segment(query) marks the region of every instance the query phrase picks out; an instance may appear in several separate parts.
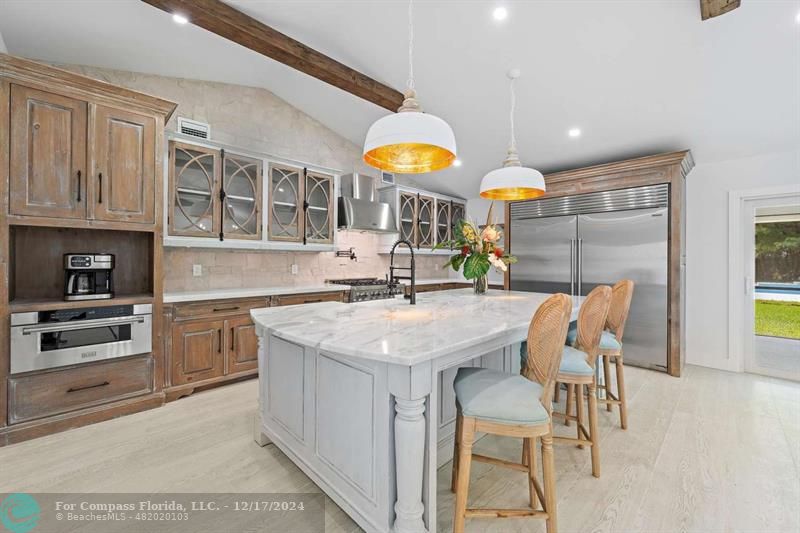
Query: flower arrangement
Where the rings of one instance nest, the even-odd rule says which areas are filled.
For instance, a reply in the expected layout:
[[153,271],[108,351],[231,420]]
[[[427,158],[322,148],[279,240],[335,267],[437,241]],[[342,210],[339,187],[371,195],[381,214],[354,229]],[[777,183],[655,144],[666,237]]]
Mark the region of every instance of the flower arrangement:
[[502,236],[502,230],[490,220],[492,215],[490,208],[486,226],[481,231],[472,221],[461,219],[454,224],[455,238],[449,241],[439,242],[434,249],[449,248],[460,252],[451,256],[443,268],[451,267],[458,272],[463,266],[463,274],[466,279],[475,280],[475,292],[485,292],[487,284],[486,276],[491,266],[501,272],[505,272],[509,264],[517,263],[517,258],[507,254],[498,244]]

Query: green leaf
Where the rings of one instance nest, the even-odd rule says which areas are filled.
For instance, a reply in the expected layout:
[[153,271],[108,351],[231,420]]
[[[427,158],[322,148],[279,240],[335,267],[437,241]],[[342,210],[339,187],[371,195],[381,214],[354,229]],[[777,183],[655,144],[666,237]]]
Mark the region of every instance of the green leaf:
[[451,257],[450,262],[451,265],[453,269],[457,272],[461,267],[465,260],[465,257],[461,254],[456,254]]
[[490,265],[487,254],[483,253],[479,254],[473,254],[467,257],[464,263],[464,267],[463,274],[466,279],[474,279],[486,274],[490,268]]

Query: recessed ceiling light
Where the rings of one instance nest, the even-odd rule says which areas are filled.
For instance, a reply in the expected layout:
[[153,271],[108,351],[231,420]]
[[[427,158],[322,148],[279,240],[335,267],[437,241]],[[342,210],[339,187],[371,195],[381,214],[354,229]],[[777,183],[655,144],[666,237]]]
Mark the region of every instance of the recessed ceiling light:
[[493,12],[493,18],[496,20],[501,21],[506,19],[508,15],[508,10],[504,7],[500,6],[500,7],[495,8]]
[[568,131],[569,138],[570,137],[575,138],[580,137],[582,131],[578,128],[573,128]]
[[184,16],[179,14],[173,14],[173,20],[175,23],[183,25],[188,23],[188,19]]
[[459,159],[455,159],[453,163],[454,168],[455,167],[459,167],[462,166],[462,161]]

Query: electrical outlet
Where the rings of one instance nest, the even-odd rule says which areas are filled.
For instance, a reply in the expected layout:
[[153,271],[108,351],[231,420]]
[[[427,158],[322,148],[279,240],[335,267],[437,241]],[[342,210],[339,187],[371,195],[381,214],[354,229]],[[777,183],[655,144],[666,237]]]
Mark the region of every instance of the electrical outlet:
[[198,277],[202,276],[202,265],[198,264],[194,264],[192,267],[192,273],[194,277]]
[[293,275],[297,275],[298,273],[298,265],[296,264],[292,264],[291,267],[291,274]]

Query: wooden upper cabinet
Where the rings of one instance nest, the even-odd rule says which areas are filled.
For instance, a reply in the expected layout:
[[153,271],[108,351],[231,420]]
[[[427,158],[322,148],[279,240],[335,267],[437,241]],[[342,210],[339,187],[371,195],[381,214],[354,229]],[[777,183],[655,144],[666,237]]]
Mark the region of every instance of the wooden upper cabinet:
[[436,237],[437,243],[445,242],[451,239],[451,233],[450,212],[451,202],[443,200],[437,200],[436,205]]
[[302,215],[304,198],[303,189],[303,169],[293,167],[285,165],[271,164],[269,175],[269,214],[268,227],[270,240],[275,240],[301,242],[303,237],[302,229],[303,223]]
[[86,218],[86,169],[87,103],[82,101],[43,91],[12,84],[10,106],[10,214],[62,218]]
[[220,172],[219,151],[204,147],[172,141],[170,145],[170,167],[169,180],[171,213],[169,219],[169,234],[181,236],[199,236],[203,237],[218,236],[220,229],[220,209],[216,208],[219,192]]
[[399,200],[399,222],[400,238],[409,241],[412,245],[416,245],[417,241],[417,195],[410,193],[401,193]]
[[260,240],[262,224],[260,219],[262,196],[262,164],[260,160],[223,152],[222,173],[222,184],[225,194],[223,202],[222,217],[223,233],[225,238],[248,239]]
[[100,220],[145,223],[152,224],[155,220],[155,120],[150,117],[97,104],[94,108],[93,123],[93,142],[92,175],[90,179],[90,188],[93,193],[91,202],[94,218]]
[[304,184],[305,210],[305,216],[304,221],[306,242],[323,243],[333,243],[333,213],[334,181],[332,176],[314,172],[307,171]]
[[433,247],[435,239],[434,222],[434,198],[420,195],[418,198],[417,213],[417,221],[418,229],[417,236],[418,240],[416,244],[420,248],[429,248]]

